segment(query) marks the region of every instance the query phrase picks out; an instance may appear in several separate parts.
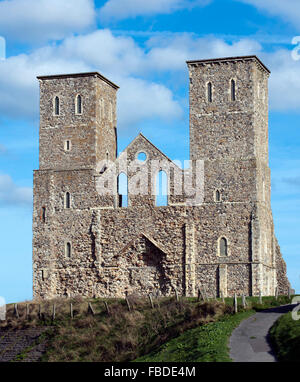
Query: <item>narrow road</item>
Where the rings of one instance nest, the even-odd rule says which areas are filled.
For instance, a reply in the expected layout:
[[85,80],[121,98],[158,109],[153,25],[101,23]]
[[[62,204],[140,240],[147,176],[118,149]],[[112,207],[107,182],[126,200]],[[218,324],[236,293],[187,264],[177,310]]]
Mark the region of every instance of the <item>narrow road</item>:
[[230,357],[235,362],[276,362],[276,358],[270,346],[268,339],[268,334],[269,330],[277,319],[282,315],[292,310],[296,305],[286,305],[284,306],[269,309],[259,312],[247,319],[241,322],[241,323],[233,332],[230,338],[229,344],[230,350]]

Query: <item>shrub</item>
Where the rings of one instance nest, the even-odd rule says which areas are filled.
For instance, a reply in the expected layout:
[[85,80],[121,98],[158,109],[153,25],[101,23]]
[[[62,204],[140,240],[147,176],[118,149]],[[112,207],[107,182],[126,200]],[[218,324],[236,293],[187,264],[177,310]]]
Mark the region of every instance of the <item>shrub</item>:
[[277,357],[279,361],[290,362],[299,362],[300,358],[300,320],[296,321],[292,319],[291,311],[290,313],[285,314],[278,319],[273,326],[270,331],[270,339],[274,346],[275,351]]

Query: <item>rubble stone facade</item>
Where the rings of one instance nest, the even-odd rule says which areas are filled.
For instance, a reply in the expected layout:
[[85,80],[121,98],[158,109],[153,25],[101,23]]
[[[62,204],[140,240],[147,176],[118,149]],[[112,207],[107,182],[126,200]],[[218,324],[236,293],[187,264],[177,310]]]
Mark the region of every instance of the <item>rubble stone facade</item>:
[[[116,102],[117,86],[97,72],[38,77],[40,84],[40,168],[34,172],[33,253],[33,298],[52,298],[58,296],[124,297],[125,293],[143,295],[148,293],[173,294],[175,287],[181,295],[195,296],[200,286],[210,296],[252,294],[274,295],[276,286],[280,294],[287,293],[289,286],[285,265],[275,235],[270,200],[271,187],[268,160],[268,79],[270,72],[256,56],[188,61],[190,88],[190,158],[194,170],[199,164],[202,172],[201,184],[197,183],[195,172],[182,170],[140,133],[118,158],[117,155]],[[168,201],[166,206],[157,206],[155,191],[157,175],[161,170],[165,171],[168,185]],[[128,178],[128,205],[124,207],[118,191],[118,175],[124,172]],[[202,190],[201,197],[192,202],[183,181],[189,172],[191,180],[191,189],[197,192],[197,187]],[[113,182],[108,185],[109,193],[100,193],[98,186],[105,183],[112,166]],[[140,161],[137,157],[140,152],[146,153],[146,160]]]

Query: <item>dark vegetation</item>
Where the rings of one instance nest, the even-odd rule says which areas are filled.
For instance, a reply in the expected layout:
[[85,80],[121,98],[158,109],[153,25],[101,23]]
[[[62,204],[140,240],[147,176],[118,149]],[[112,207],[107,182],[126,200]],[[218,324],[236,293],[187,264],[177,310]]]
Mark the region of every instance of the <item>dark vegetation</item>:
[[[241,298],[238,299],[238,308],[240,313],[234,315],[233,298],[226,298],[224,303],[220,300],[199,301],[195,298],[181,298],[178,302],[174,297],[154,299],[154,309],[146,297],[128,296],[129,308],[126,300],[116,299],[88,299],[79,297],[72,299],[59,299],[41,302],[40,308],[38,303],[27,303],[29,310],[26,311],[26,303],[18,304],[18,319],[13,304],[8,305],[7,321],[0,323],[0,335],[8,331],[14,331],[34,327],[47,327],[42,336],[45,346],[45,351],[42,357],[42,361],[95,361],[110,362],[131,361],[151,353],[159,352],[160,347],[172,339],[176,339],[176,346],[183,348],[187,351],[185,339],[179,337],[185,332],[190,339],[191,351],[196,350],[192,360],[205,361],[215,361],[218,352],[220,360],[228,360],[227,342],[232,330],[240,321],[254,311],[288,303],[288,297],[280,296],[277,301],[274,297],[263,297],[263,303],[259,304],[258,297],[247,297],[248,306],[243,308]],[[165,361],[171,360],[171,356],[166,354],[162,356]],[[73,319],[70,315],[70,302],[73,307]],[[55,303],[55,316],[53,320],[53,307]],[[93,310],[87,309],[90,301]],[[19,358],[24,358],[24,351]],[[194,332],[187,333],[194,328]],[[207,353],[207,345],[210,349]],[[181,359],[183,361],[190,359]]]
[[273,345],[278,361],[285,362],[300,362],[300,320],[293,320],[291,311],[290,313],[285,314],[278,319],[273,326],[270,331],[270,339]]

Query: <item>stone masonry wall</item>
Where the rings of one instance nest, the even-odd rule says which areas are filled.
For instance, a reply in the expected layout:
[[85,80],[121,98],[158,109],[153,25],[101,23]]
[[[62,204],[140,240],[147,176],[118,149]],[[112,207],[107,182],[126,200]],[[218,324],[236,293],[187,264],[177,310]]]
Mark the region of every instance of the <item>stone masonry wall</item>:
[[286,264],[282,256],[279,244],[278,245],[277,239],[275,244],[276,248],[276,263],[277,277],[278,293],[281,294],[288,294],[288,291],[291,286],[287,277],[286,270]]
[[[77,75],[68,77],[60,76],[40,77],[40,149],[39,154],[40,169],[67,169],[94,168],[100,160],[109,159],[113,161],[116,157],[116,137],[115,133],[116,119],[116,86],[103,81],[95,74],[79,77]],[[76,95],[82,95],[82,111],[81,115],[75,112]],[[59,115],[55,115],[54,101],[55,97],[59,97]],[[70,151],[65,150],[65,140],[70,140]]]
[[[225,296],[242,295],[274,294],[277,285],[280,293],[286,293],[289,285],[286,275],[286,268],[275,236],[270,200],[270,170],[268,164],[268,69],[254,56],[188,62],[190,81],[190,154],[194,164],[198,161],[204,165],[204,183],[197,183],[194,176],[192,185],[198,193],[203,187],[203,200],[192,205],[183,185],[178,188],[186,174],[140,133],[117,159],[116,102],[116,85],[97,73],[39,77],[41,90],[40,167],[34,174],[33,251],[33,282],[34,298],[49,298],[57,296],[71,296],[124,297],[125,293],[143,295],[150,293],[165,295],[173,294],[175,288],[182,295],[195,296],[198,288],[204,289],[209,296],[220,296],[221,291]],[[168,205],[157,207],[155,194],[157,174],[162,170],[166,172],[168,180]],[[118,176],[122,171],[128,176],[128,207],[119,207]],[[82,115],[75,114],[75,101],[78,94],[82,95]],[[54,115],[53,103],[56,96],[60,98],[60,116]],[[111,194],[99,194],[100,184],[111,187]],[[212,102],[208,101],[207,82],[212,84]],[[231,97],[231,79],[235,80],[235,101]],[[226,255],[221,253],[220,240],[226,241]],[[146,161],[136,159],[141,151],[146,154]],[[70,197],[70,206],[66,205],[67,192]],[[68,151],[65,145],[67,139],[71,145]],[[112,173],[113,183],[107,181]],[[143,190],[143,194],[136,194],[137,190]]]

